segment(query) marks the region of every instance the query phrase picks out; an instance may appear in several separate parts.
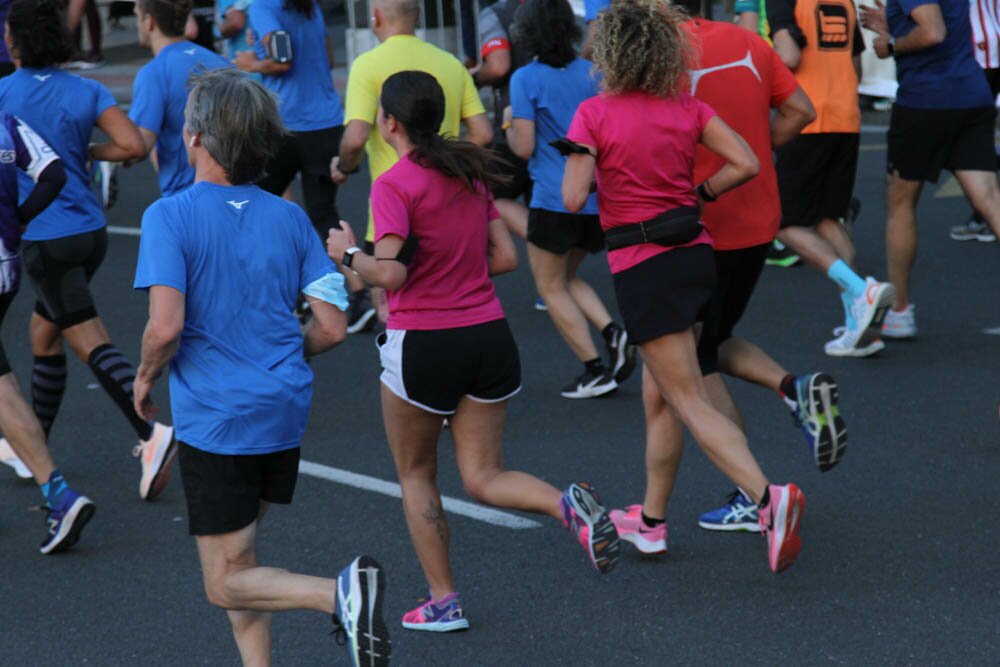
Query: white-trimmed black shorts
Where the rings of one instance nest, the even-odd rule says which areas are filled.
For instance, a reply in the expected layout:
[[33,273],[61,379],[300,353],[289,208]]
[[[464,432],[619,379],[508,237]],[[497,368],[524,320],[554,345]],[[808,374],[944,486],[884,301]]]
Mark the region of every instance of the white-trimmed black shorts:
[[485,323],[466,327],[436,330],[387,330],[378,340],[382,368],[381,381],[390,391],[409,403],[429,412],[444,415],[454,414],[463,396],[485,404],[506,401],[521,390],[521,375],[519,353],[506,319],[500,319]]

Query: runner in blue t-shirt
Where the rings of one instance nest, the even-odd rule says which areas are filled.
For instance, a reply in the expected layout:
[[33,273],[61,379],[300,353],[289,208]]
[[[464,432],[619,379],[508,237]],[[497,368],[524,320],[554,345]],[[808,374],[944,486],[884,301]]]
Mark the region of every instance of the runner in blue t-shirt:
[[[576,272],[585,255],[603,250],[604,238],[598,216],[596,196],[592,193],[579,214],[569,214],[563,206],[561,190],[566,159],[549,143],[565,137],[579,103],[598,94],[598,82],[591,74],[591,63],[576,56],[574,46],[580,35],[572,9],[566,0],[529,0],[518,10],[515,21],[515,40],[535,59],[515,71],[510,81],[511,119],[507,133],[508,144],[517,156],[528,161],[528,169],[534,186],[530,202],[527,233],[528,255],[537,288],[558,331],[584,366],[582,374],[561,390],[563,398],[591,398],[613,392],[635,369],[635,351],[622,327],[615,323],[595,291]],[[602,333],[609,355],[609,365],[605,365],[590,335],[588,321]]]
[[[100,204],[90,185],[88,162],[95,160],[125,161],[140,158],[144,151],[140,132],[116,104],[110,92],[102,84],[61,71],[57,66],[68,58],[70,49],[63,29],[59,3],[55,0],[14,0],[8,18],[8,36],[19,58],[17,72],[0,80],[0,107],[24,120],[62,159],[67,182],[55,202],[28,224],[22,253],[24,264],[38,298],[31,321],[31,340],[34,356],[32,383],[33,407],[47,436],[50,431],[64,392],[67,377],[63,339],[95,375],[105,391],[124,413],[140,441],[133,452],[142,462],[141,497],[148,500],[160,493],[169,479],[169,466],[173,451],[172,427],[143,420],[134,410],[132,397],[133,365],[112,343],[98,315],[88,284],[102,263],[107,246],[106,224]],[[89,144],[95,126],[110,138],[105,144]],[[21,174],[21,186],[26,192],[32,182],[28,174]]]
[[[284,140],[277,154],[267,165],[266,176],[257,184],[264,190],[280,196],[290,185],[296,174],[300,173],[305,208],[318,234],[324,240],[330,228],[339,225],[339,215],[336,205],[337,187],[329,177],[331,160],[338,154],[344,119],[341,101],[333,86],[331,71],[333,51],[320,6],[315,0],[254,0],[249,15],[254,31],[254,50],[237,53],[236,65],[244,71],[262,74],[264,85],[278,96],[282,120],[291,132]],[[271,52],[274,43],[278,41],[290,41],[290,59],[278,63]]]
[[140,44],[149,48],[154,54],[154,59],[140,69],[133,83],[133,99],[129,115],[139,128],[148,154],[155,146],[161,196],[168,196],[180,192],[193,182],[194,172],[188,164],[182,138],[183,112],[187,97],[187,81],[191,74],[202,69],[212,69],[232,66],[225,58],[185,39],[184,30],[188,15],[182,8],[191,8],[188,3],[168,3],[157,0],[139,0],[135,6]]
[[881,335],[890,338],[912,338],[918,333],[910,291],[910,276],[917,251],[916,208],[924,181],[936,181],[943,168],[952,171],[974,209],[981,212],[995,234],[1000,239],[1000,188],[997,183],[994,138],[996,107],[989,85],[973,54],[968,0],[888,0],[886,6],[876,0],[877,8],[861,7],[864,26],[880,34],[872,44],[879,58],[895,57],[899,87],[888,130],[887,171],[887,261],[890,280],[897,290],[896,301],[886,316]]
[[[66,180],[62,162],[51,148],[21,120],[0,110],[0,324],[17,293],[20,280],[20,259],[18,253],[22,227],[54,201]],[[69,486],[51,458],[41,426],[22,394],[0,341],[0,427],[5,437],[0,440],[0,462],[12,466],[21,478],[34,477],[46,499],[48,533],[40,548],[42,554],[65,550],[75,544],[94,511],[94,504]],[[19,205],[18,171],[35,181],[34,186]]]
[[[342,275],[338,273],[301,209],[253,185],[284,131],[273,98],[259,83],[232,70],[218,70],[196,77],[191,90],[184,129],[186,152],[195,169],[195,184],[180,194],[157,201],[145,213],[134,287],[149,291],[150,317],[143,339],[143,356],[135,383],[136,408],[151,419],[157,410],[148,395],[152,385],[169,362],[172,411],[175,417],[191,535],[196,537],[208,599],[227,610],[244,664],[270,664],[270,624],[255,621],[261,613],[287,609],[313,609],[330,614],[345,631],[353,665],[388,665],[389,643],[379,603],[385,576],[371,557],[358,557],[333,580],[256,567],[255,550],[257,523],[269,503],[291,503],[298,471],[299,448],[312,398],[312,373],[305,359],[329,349],[345,339],[347,296]],[[302,330],[293,311],[301,293],[309,297],[314,316]]]

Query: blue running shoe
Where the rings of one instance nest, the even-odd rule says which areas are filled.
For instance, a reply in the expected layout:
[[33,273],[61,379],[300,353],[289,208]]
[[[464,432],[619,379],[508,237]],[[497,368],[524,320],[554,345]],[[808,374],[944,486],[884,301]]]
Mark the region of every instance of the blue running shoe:
[[536,298],[534,305],[535,310],[545,312],[543,311],[548,311],[548,307],[544,300],[540,296]]
[[839,412],[837,405],[839,394],[836,383],[832,377],[822,372],[797,377],[795,381],[797,405],[794,410],[795,421],[800,426],[813,455],[815,463],[823,473],[833,468],[842,458],[846,450],[847,435],[846,426]]
[[69,549],[77,542],[84,527],[92,517],[96,508],[91,500],[72,489],[68,489],[65,493],[62,505],[57,508],[47,507],[48,534],[40,546],[40,552],[45,555]]
[[699,526],[705,529],[723,531],[737,531],[760,532],[757,507],[738,487],[729,497],[726,504],[719,509],[702,514],[699,520]]
[[403,615],[402,624],[404,628],[414,630],[436,632],[448,632],[469,629],[469,622],[464,616],[459,593],[453,592],[436,601],[430,598],[421,600],[421,605]]
[[381,612],[382,594],[385,588],[384,572],[379,564],[370,556],[359,556],[340,572],[337,579],[337,590],[333,620],[335,636],[339,644],[347,646],[353,667],[388,667],[392,645]]

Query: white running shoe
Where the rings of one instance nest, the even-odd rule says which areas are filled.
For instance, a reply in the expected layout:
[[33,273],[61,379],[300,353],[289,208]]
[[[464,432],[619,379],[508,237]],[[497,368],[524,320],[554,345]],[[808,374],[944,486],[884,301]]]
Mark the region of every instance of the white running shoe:
[[881,335],[888,338],[899,339],[903,339],[914,338],[917,334],[917,327],[915,321],[915,309],[913,304],[909,304],[903,311],[895,311],[891,309],[886,313],[883,325],[882,324]]
[[149,440],[140,440],[139,444],[133,449],[133,456],[140,458],[142,466],[142,475],[140,483],[140,497],[144,500],[151,500],[160,494],[165,488],[170,480],[171,470],[171,465],[177,454],[177,449],[173,427],[156,422]]
[[858,346],[859,337],[857,330],[850,330],[846,327],[841,326],[834,329],[835,339],[827,342],[825,346],[825,351],[829,356],[842,357],[853,357],[860,358],[873,355],[885,349],[885,345],[882,340],[876,339],[864,346]]
[[6,438],[0,438],[0,462],[12,468],[20,479],[29,479],[34,476],[24,463],[18,457],[9,444]]
[[856,324],[856,331],[857,339],[854,345],[857,348],[866,348],[880,338],[882,323],[886,314],[896,297],[896,291],[893,285],[877,281],[869,275],[866,279],[866,287],[863,293],[857,296],[852,304],[852,310]]

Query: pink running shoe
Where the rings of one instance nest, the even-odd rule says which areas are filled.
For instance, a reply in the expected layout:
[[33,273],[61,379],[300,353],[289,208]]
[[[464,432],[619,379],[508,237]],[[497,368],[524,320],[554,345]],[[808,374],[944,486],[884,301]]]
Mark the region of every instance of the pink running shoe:
[[160,494],[168,484],[171,474],[171,466],[177,454],[177,447],[173,427],[156,422],[149,440],[141,440],[133,450],[133,456],[140,458],[142,466],[142,475],[140,483],[140,497],[144,500],[151,500]]
[[801,549],[798,527],[801,515],[804,510],[805,497],[795,484],[789,484],[784,486],[769,485],[769,501],[766,507],[758,508],[760,528],[767,540],[769,564],[773,572],[780,572],[793,565]]
[[428,598],[416,608],[404,614],[402,624],[405,629],[436,632],[447,632],[468,629],[470,624],[464,616],[458,592],[453,592],[436,601]]
[[666,523],[662,523],[653,528],[647,527],[642,519],[642,504],[637,504],[628,507],[624,510],[615,509],[610,511],[609,515],[615,527],[620,538],[633,544],[641,552],[647,554],[661,554],[667,552],[667,541],[668,531]]
[[562,496],[560,502],[565,526],[574,534],[575,538],[585,550],[591,563],[600,573],[605,574],[613,569],[619,556],[620,540],[613,523],[594,488],[588,482],[578,482],[570,485]]

